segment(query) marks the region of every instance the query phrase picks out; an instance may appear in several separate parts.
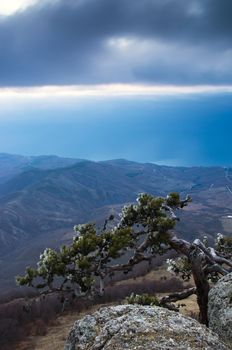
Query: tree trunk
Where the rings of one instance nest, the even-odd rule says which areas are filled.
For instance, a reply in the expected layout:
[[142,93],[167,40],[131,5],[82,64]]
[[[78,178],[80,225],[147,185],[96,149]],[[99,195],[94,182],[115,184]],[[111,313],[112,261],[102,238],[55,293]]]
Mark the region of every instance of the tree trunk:
[[208,301],[209,285],[208,280],[204,273],[202,266],[202,261],[204,256],[203,256],[201,250],[196,247],[190,255],[190,259],[192,267],[192,272],[194,280],[196,287],[197,301],[199,308],[199,321],[207,326],[208,326]]
[[196,288],[197,302],[200,310],[199,317],[199,321],[207,326],[208,326],[208,317],[207,313],[208,305],[208,301],[209,285],[207,277],[204,272],[203,268],[205,260],[205,255],[203,251],[196,245],[192,245],[188,242],[184,240],[178,238],[172,231],[172,233],[168,232],[168,242],[172,248],[188,257],[190,260],[192,268],[192,272]]

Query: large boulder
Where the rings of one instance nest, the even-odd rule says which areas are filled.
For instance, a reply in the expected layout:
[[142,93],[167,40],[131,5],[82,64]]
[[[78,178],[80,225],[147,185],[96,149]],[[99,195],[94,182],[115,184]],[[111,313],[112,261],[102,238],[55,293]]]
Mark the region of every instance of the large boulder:
[[232,272],[219,280],[214,287],[210,290],[209,295],[208,309],[209,327],[215,332],[228,344],[232,347]]
[[131,350],[161,350],[165,349],[186,350],[197,349],[220,350],[229,349],[219,340],[218,336],[192,318],[185,317],[178,313],[170,311],[166,309],[158,307],[135,305],[121,305],[113,307],[103,307],[98,311],[91,315],[86,316],[80,320],[76,321],[70,332],[65,345],[65,350],[120,350],[124,349]]

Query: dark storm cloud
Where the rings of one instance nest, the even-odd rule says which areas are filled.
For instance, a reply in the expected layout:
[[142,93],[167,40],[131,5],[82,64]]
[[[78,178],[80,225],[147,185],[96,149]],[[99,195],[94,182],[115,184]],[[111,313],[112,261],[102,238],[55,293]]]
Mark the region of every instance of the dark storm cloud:
[[232,0],[206,0],[202,1],[192,0],[65,0],[40,3],[10,17],[3,17],[0,21],[0,86],[25,85],[99,83],[120,82],[141,82],[189,84],[204,83],[232,83],[232,20]]

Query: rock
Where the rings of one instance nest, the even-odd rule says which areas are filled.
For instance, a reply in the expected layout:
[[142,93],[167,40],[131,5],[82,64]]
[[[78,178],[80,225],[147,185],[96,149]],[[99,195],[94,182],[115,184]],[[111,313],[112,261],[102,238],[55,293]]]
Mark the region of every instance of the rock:
[[103,307],[98,311],[91,315],[86,316],[80,320],[76,321],[69,334],[64,349],[69,350],[146,350],[166,350],[170,349],[181,350],[203,349],[214,350],[224,350],[229,349],[219,340],[218,336],[192,318],[185,317],[178,313],[159,307],[135,305],[120,305],[112,307]]
[[220,336],[221,339],[232,347],[232,272],[219,280],[214,287],[210,290],[209,294],[208,313],[209,323],[209,327]]

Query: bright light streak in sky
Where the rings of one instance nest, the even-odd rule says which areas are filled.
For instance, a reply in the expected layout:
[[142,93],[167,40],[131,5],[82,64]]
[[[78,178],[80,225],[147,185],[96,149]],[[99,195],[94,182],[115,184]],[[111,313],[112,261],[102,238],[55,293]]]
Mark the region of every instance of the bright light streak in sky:
[[15,99],[32,99],[61,98],[59,97],[68,98],[95,98],[102,97],[100,98],[114,97],[153,96],[170,96],[212,94],[232,93],[232,85],[205,85],[185,86],[163,85],[151,85],[117,84],[111,84],[107,85],[90,85],[54,86],[11,88],[0,88],[0,99],[5,101]]

